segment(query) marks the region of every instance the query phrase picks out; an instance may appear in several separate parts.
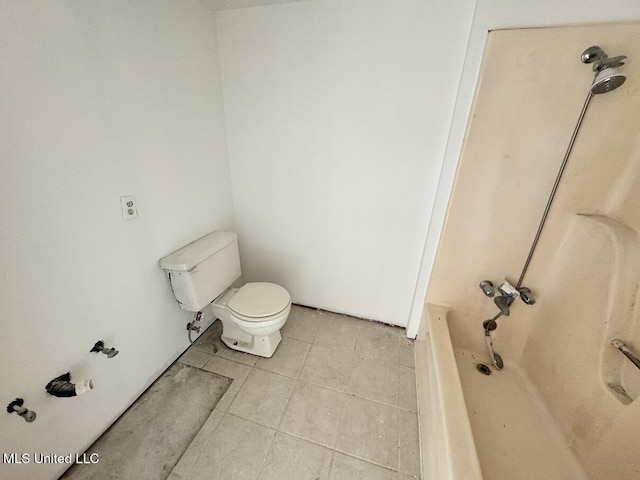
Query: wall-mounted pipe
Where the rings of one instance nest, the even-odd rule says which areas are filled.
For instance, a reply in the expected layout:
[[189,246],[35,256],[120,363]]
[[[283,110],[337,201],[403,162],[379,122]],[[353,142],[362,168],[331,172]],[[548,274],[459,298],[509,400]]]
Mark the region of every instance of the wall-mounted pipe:
[[22,398],[17,398],[7,406],[7,413],[16,413],[24,419],[28,423],[33,422],[36,418],[36,413],[33,411],[23,407],[24,401]]
[[115,356],[119,353],[119,351],[112,347],[111,348],[107,347],[105,347],[104,342],[100,340],[100,341],[96,342],[90,351],[96,353],[100,352],[104,354],[109,358],[111,358]]
[[70,397],[80,395],[93,389],[93,383],[91,379],[76,383],[71,383],[71,376],[69,371],[67,373],[55,378],[48,383],[45,388],[48,394],[58,397]]

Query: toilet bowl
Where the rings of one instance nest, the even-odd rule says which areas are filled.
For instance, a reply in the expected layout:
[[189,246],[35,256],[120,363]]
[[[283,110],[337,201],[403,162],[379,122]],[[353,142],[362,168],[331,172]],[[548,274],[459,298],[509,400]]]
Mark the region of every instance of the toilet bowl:
[[221,339],[229,348],[247,353],[264,357],[271,357],[275,351],[281,340],[280,330],[287,320],[291,307],[290,296],[286,289],[276,284],[263,282],[246,283],[240,288],[230,288],[212,302],[210,306],[215,317],[222,321],[223,330]]
[[172,292],[180,308],[187,311],[198,312],[210,307],[213,313],[223,324],[222,340],[229,348],[264,357],[271,357],[281,340],[280,329],[287,320],[291,307],[290,295],[286,289],[273,283],[261,282],[248,283],[240,288],[234,288],[241,276],[240,262],[237,233],[232,232],[214,231],[160,259],[159,264],[167,273]]

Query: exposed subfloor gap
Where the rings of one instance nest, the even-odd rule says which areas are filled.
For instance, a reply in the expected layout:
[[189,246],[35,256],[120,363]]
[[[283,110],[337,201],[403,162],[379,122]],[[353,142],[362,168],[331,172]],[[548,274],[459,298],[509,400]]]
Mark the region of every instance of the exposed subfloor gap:
[[107,431],[86,451],[87,457],[94,453],[98,454],[99,462],[95,464],[74,464],[60,479],[86,480],[90,479],[111,480],[165,480],[169,475],[232,382],[230,379],[196,368],[176,362],[167,369]]

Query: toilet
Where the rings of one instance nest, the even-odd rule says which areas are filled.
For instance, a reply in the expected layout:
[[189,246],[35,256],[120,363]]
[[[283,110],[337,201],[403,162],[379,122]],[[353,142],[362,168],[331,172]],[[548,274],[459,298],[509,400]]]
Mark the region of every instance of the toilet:
[[237,233],[222,231],[214,231],[159,260],[160,267],[166,271],[175,297],[181,309],[198,313],[207,307],[211,308],[215,317],[221,320],[223,326],[222,341],[232,349],[263,357],[271,357],[281,340],[280,330],[287,320],[291,307],[290,295],[286,289],[276,284],[264,282],[254,282],[245,284],[239,288],[233,287],[239,279],[241,274]]

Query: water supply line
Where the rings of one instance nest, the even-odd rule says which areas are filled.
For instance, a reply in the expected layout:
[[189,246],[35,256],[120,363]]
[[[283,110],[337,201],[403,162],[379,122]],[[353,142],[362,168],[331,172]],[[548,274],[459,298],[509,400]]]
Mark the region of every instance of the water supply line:
[[201,328],[200,324],[202,317],[202,310],[195,313],[193,321],[187,324],[188,336],[189,341],[192,346],[196,342],[192,338],[191,332],[196,330],[196,333],[199,333]]

